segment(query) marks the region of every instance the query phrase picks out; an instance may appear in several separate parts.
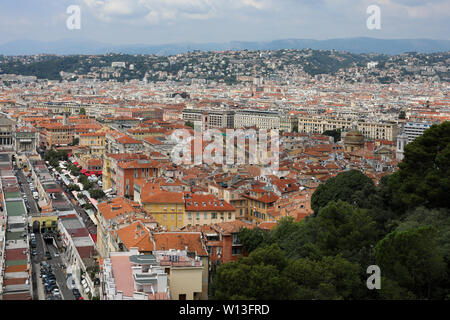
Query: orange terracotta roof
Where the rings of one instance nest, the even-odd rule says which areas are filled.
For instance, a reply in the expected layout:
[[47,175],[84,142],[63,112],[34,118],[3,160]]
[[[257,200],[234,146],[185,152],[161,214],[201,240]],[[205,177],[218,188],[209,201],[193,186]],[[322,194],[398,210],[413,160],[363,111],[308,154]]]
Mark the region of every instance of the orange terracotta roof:
[[150,233],[147,229],[142,222],[138,221],[131,224],[116,231],[118,237],[125,245],[129,249],[135,246],[141,252],[146,252],[154,250],[154,245]]
[[199,232],[192,233],[188,232],[163,232],[161,233],[154,233],[153,235],[156,247],[156,250],[168,250],[172,249],[179,250],[185,250],[186,246],[188,248],[188,252],[197,252],[198,255],[203,256],[207,256],[208,254],[204,245],[201,238],[201,233]]
[[183,194],[184,193],[180,192],[157,191],[147,194],[141,194],[141,199],[142,203],[171,203],[184,204],[184,199]]
[[[195,194],[191,194],[187,193],[189,194],[185,197],[186,207],[186,211],[234,211],[235,209],[233,206],[224,200],[220,200],[214,195],[209,194],[205,195]],[[190,197],[187,196],[190,195]]]
[[109,201],[98,204],[98,209],[101,214],[105,219],[105,220],[109,220],[114,218],[120,216],[131,213],[140,212],[141,210],[139,203],[124,198],[118,197],[112,199]]

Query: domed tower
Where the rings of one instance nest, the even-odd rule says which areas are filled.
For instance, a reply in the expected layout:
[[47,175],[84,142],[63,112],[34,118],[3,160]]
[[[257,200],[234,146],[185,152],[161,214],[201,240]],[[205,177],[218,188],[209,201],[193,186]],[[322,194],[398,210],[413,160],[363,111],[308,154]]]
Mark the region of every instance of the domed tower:
[[363,134],[357,130],[357,126],[356,122],[354,122],[351,131],[347,132],[344,138],[344,148],[345,152],[353,152],[364,148],[364,142],[365,140]]

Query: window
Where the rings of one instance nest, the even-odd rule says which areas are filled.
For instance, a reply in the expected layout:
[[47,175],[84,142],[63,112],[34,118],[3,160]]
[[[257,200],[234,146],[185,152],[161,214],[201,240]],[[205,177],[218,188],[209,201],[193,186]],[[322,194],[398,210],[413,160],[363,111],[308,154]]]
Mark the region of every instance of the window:
[[191,220],[192,218],[191,213],[188,213],[188,219]]
[[200,214],[198,213],[196,213],[196,220],[199,220],[200,218]]
[[207,217],[207,213],[204,213],[204,218],[206,221]]
[[231,219],[232,217],[231,211],[229,214],[228,212],[228,219]]
[[239,241],[238,234],[236,233],[234,234],[233,235],[233,245],[238,244],[240,244],[240,239]]
[[172,221],[175,220],[175,215],[173,214],[172,213],[171,218]]
[[167,216],[168,215],[164,214],[164,220],[167,220]]
[[217,219],[217,213],[213,212],[212,215],[212,219]]
[[221,255],[222,253],[222,247],[218,246],[220,247],[217,247],[216,251],[217,249],[217,255]]

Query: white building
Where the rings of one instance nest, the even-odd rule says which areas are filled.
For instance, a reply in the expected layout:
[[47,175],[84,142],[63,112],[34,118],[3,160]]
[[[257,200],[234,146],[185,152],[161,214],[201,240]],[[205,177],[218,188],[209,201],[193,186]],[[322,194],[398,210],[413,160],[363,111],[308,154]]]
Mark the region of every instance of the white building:
[[129,252],[114,252],[110,253],[110,257],[103,261],[101,277],[101,291],[100,295],[102,300],[170,300],[168,276],[160,265],[158,259],[153,255],[144,255],[139,253],[137,248],[130,248]]
[[430,128],[432,124],[426,123],[410,122],[406,122],[404,126],[404,132],[408,138],[408,142],[411,142],[416,138],[422,135],[424,131]]

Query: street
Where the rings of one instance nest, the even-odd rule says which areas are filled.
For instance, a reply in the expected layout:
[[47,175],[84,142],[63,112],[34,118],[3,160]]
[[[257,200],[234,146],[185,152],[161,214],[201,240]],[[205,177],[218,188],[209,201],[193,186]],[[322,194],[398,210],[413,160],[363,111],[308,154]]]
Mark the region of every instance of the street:
[[37,205],[33,197],[29,184],[26,179],[26,178],[22,169],[18,169],[16,173],[17,173],[16,176],[21,184],[20,187],[22,193],[23,191],[26,195],[28,201],[24,201],[29,204],[30,210],[30,214],[32,215],[40,212]]
[[[32,257],[32,274],[33,294],[33,298],[37,300],[44,300],[49,299],[51,294],[46,294],[44,288],[40,274],[40,263],[45,262],[52,267],[52,270],[55,276],[56,283],[61,293],[62,300],[75,300],[71,287],[69,288],[67,284],[67,278],[65,272],[65,268],[60,267],[64,265],[64,263],[61,256],[55,258],[55,253],[59,253],[57,248],[53,244],[46,244],[40,231],[35,233],[36,241],[36,255]],[[16,167],[16,175],[20,183],[21,192],[27,196],[27,201],[25,201],[29,208],[28,215],[38,215],[40,211],[33,197],[30,187],[23,170]],[[46,251],[50,252],[52,258],[47,261]]]

